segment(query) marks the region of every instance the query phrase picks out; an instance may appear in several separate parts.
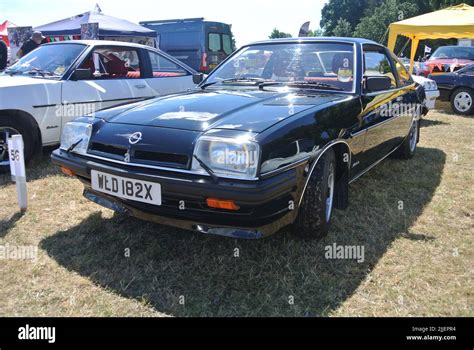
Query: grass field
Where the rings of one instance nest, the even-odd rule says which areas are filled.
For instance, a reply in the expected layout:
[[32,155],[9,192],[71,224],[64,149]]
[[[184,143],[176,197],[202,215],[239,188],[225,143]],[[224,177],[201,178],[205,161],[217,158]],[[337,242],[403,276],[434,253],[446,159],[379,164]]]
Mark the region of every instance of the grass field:
[[[264,240],[246,241],[202,235],[118,216],[84,199],[79,181],[63,176],[49,163],[49,154],[46,150],[40,162],[28,169],[29,210],[23,215],[19,214],[15,199],[15,187],[5,175],[0,180],[0,246],[38,246],[38,260],[0,260],[0,316],[474,316],[473,276],[474,258],[474,118],[450,114],[448,105],[441,104],[422,121],[421,141],[416,157],[409,161],[388,159],[352,185],[350,191],[350,205],[347,211],[335,211],[331,234],[320,242],[299,240],[284,231]],[[324,247],[335,244],[364,246],[366,259],[361,264],[354,260],[327,260]]]

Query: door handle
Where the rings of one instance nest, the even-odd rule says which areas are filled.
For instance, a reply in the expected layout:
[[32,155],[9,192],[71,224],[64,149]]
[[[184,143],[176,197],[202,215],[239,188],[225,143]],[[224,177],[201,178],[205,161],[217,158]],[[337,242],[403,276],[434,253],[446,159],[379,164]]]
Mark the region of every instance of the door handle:
[[134,86],[138,89],[145,89],[146,87],[147,86],[143,84],[139,84]]

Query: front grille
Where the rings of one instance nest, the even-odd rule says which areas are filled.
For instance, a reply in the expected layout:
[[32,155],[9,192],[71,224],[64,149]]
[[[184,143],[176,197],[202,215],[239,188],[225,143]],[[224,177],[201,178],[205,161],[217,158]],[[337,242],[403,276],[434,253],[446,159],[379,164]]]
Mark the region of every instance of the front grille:
[[112,158],[120,158],[123,160],[128,148],[109,145],[93,142],[90,146],[90,151],[93,153],[101,153],[105,155],[109,154],[114,156],[116,156]]
[[133,159],[135,160],[155,162],[164,163],[172,163],[179,164],[183,166],[187,166],[189,158],[185,155],[177,154],[165,153],[145,151],[140,150],[136,150],[133,154]]
[[[181,168],[187,168],[189,164],[189,158],[187,155],[170,153],[158,152],[132,149],[130,157],[130,162],[133,163],[147,164],[159,166]],[[89,149],[89,153],[108,158],[124,161],[125,156],[128,151],[127,147],[104,144],[95,142],[92,142]]]

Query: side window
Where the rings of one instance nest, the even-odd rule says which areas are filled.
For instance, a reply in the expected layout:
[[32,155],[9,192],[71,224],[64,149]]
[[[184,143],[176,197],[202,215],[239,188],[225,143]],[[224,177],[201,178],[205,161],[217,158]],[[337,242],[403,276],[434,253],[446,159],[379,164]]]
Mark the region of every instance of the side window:
[[188,75],[188,72],[183,68],[178,65],[172,61],[166,58],[155,52],[149,51],[148,52],[150,59],[153,76],[155,78],[175,77]]
[[138,79],[141,75],[140,70],[141,64],[138,53],[135,49],[123,47],[98,47],[89,55],[81,65],[80,68],[90,70],[92,74],[92,79],[96,80],[115,79]]
[[396,68],[398,75],[400,83],[400,86],[405,86],[409,85],[413,83],[411,76],[406,68],[395,55],[392,54],[392,58]]
[[214,33],[210,33],[209,36],[209,50],[213,52],[216,52],[221,51],[221,43],[220,34]]
[[223,49],[226,54],[229,55],[233,52],[233,48],[232,41],[230,35],[224,34],[222,36],[223,45]]
[[392,70],[389,59],[383,52],[377,51],[364,51],[364,76],[386,76],[390,78],[391,82],[391,88],[393,89],[397,88],[397,84],[394,72]]

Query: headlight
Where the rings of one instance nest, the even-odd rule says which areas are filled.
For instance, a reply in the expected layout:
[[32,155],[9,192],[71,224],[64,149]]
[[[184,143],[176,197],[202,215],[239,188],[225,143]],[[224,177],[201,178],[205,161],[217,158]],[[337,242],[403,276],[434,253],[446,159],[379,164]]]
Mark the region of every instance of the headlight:
[[[198,140],[194,154],[218,176],[225,177],[248,179],[252,179],[256,178],[260,153],[260,147],[256,142],[252,141],[245,137],[239,138],[228,138],[208,136],[203,136]],[[193,157],[192,169],[202,173],[206,173],[197,160]]]
[[89,142],[92,132],[92,124],[85,123],[79,122],[70,122],[65,125],[62,133],[61,140],[60,148],[64,150],[68,150],[71,146],[77,143],[79,143],[74,147],[73,152],[81,154],[86,154]]
[[424,86],[425,90],[428,91],[432,91],[437,90],[437,85],[435,81],[427,81]]

